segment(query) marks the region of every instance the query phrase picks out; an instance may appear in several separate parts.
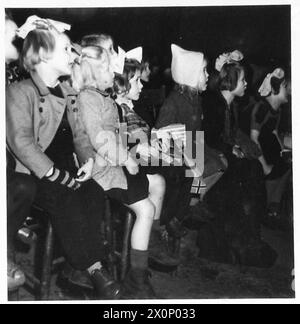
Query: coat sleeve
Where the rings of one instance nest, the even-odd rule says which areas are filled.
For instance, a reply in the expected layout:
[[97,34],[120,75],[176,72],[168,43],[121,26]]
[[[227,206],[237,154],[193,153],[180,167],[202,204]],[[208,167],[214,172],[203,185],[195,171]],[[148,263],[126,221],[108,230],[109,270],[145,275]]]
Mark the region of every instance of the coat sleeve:
[[176,116],[176,105],[172,101],[169,96],[169,98],[167,98],[160,109],[159,115],[157,120],[156,123],[155,128],[158,129],[168,126],[172,124],[176,124],[177,123]]
[[91,92],[82,92],[79,96],[79,107],[81,114],[82,121],[94,149],[101,157],[108,161],[113,165],[116,166],[124,164],[128,158],[128,154],[127,149],[124,148],[119,138],[116,125],[117,121],[117,116],[114,110],[114,106],[109,104],[99,94]]
[[44,177],[54,164],[41,149],[36,142],[34,138],[33,111],[33,105],[32,100],[30,97],[30,88],[29,91],[22,90],[19,84],[14,84],[6,89],[6,111],[7,141],[10,148],[19,161],[24,165],[38,177],[40,178]]

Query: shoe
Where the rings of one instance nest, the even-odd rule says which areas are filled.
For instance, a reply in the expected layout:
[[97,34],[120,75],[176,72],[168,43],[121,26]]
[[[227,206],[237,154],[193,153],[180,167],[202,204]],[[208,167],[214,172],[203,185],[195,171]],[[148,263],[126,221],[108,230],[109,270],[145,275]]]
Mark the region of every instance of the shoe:
[[90,276],[91,276],[91,280],[93,284],[97,294],[98,298],[102,299],[111,300],[115,300],[120,299],[121,295],[121,289],[119,285],[119,284],[114,281],[109,273],[103,268],[99,269],[97,269],[92,272]]
[[189,229],[193,230],[197,229],[207,223],[209,223],[214,220],[215,216],[210,210],[208,206],[205,202],[200,202],[194,206],[190,208],[190,212],[188,217],[183,221],[184,226],[188,228]]
[[268,228],[272,230],[277,230],[285,232],[288,231],[290,226],[289,225],[287,221],[284,221],[280,214],[279,214],[276,212],[270,212],[263,218],[262,223],[263,225]]
[[167,231],[169,235],[170,236],[175,238],[179,238],[183,237],[187,234],[187,230],[185,229],[177,218],[173,218],[166,226]]
[[130,269],[124,281],[122,288],[122,299],[155,299],[157,298],[154,290],[149,279],[151,275],[150,271],[146,270],[136,269]]
[[175,257],[175,255],[170,251],[169,246],[169,240],[168,236],[167,231],[153,230],[151,234],[149,245],[149,267],[154,270],[163,272],[167,272],[167,273],[175,271],[180,263],[179,257]]
[[65,262],[64,266],[61,272],[60,272],[58,276],[58,280],[61,282],[65,281],[72,285],[76,286],[80,288],[92,290],[94,289],[94,287],[90,277],[89,273],[86,271],[75,270],[69,263]]
[[20,267],[10,260],[8,260],[7,271],[7,275],[8,291],[12,291],[16,290],[23,285],[24,285],[26,279],[25,276],[24,272],[19,268]]

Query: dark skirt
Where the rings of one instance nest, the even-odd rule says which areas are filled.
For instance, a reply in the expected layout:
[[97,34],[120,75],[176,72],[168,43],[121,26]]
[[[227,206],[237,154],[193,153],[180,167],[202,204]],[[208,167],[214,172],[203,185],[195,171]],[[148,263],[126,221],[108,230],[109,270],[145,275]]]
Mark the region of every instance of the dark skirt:
[[118,188],[114,188],[105,192],[110,198],[118,201],[122,203],[127,205],[131,205],[143,200],[147,199],[149,195],[149,182],[147,177],[145,173],[140,171],[137,175],[133,175],[129,174],[129,173],[125,167],[122,168],[124,172],[127,180],[128,185],[128,189],[126,190]]

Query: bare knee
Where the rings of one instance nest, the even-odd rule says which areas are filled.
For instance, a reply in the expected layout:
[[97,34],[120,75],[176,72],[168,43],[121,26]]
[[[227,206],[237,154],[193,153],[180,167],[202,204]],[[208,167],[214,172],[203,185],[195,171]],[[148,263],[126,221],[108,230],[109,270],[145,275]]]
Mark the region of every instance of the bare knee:
[[155,216],[156,208],[149,198],[146,199],[136,204],[130,206],[130,207],[135,213],[137,218],[143,219],[147,219],[153,221]]
[[166,182],[163,176],[159,175],[160,174],[156,174],[154,175],[147,175],[149,181],[149,185],[150,193],[153,192],[158,193],[162,195],[164,195],[164,194],[166,190]]

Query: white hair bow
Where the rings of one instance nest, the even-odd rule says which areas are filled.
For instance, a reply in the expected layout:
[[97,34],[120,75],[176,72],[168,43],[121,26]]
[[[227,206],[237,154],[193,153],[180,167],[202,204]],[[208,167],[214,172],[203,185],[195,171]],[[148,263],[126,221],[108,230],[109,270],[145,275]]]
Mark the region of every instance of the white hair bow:
[[17,31],[17,35],[21,38],[25,39],[29,32],[36,29],[44,29],[48,30],[52,28],[55,28],[58,32],[62,33],[66,30],[70,30],[71,29],[71,25],[61,22],[50,19],[47,19],[41,18],[35,15],[28,17],[26,21]]
[[143,51],[142,47],[138,47],[127,52],[126,52],[120,47],[118,47],[118,54],[113,60],[111,64],[112,64],[114,72],[119,74],[123,74],[125,62],[125,59],[134,59],[138,61],[140,64],[142,61]]
[[281,68],[277,68],[271,73],[267,75],[258,91],[262,97],[267,97],[272,91],[271,81],[272,77],[277,77],[275,78],[281,79],[285,77],[285,73]]
[[243,60],[244,56],[243,53],[238,50],[234,50],[236,51],[221,54],[216,60],[215,65],[215,69],[220,72],[225,63],[226,64],[234,62],[238,62],[242,60]]

